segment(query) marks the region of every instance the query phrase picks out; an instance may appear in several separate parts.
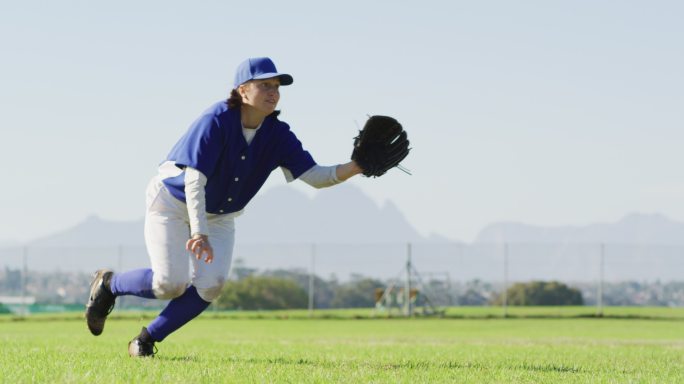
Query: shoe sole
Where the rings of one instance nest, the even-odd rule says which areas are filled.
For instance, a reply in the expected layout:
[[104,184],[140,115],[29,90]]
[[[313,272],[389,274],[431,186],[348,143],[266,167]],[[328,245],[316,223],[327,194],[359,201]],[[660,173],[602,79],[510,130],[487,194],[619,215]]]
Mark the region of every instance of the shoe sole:
[[85,316],[89,330],[94,336],[98,336],[102,334],[104,327],[106,317],[97,317],[91,312],[93,300],[93,298],[95,295],[96,291],[102,283],[103,277],[107,273],[112,271],[104,269],[96,272],[91,284],[90,294],[88,302],[86,305],[86,309]]

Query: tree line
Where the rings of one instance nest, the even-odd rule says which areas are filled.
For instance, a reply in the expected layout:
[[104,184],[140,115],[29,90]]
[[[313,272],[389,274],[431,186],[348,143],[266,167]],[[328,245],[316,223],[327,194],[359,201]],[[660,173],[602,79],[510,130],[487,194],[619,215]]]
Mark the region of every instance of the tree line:
[[[254,269],[246,268],[241,261],[237,260],[233,269],[235,279],[227,282],[220,297],[215,304],[218,309],[254,310],[307,308],[309,300],[308,292],[311,276],[306,270],[276,270],[259,273]],[[358,275],[352,275],[349,281],[341,283],[334,277],[327,281],[317,276],[313,276],[314,295],[313,299],[315,308],[354,308],[375,306],[376,291],[387,288],[386,282]],[[516,283],[507,289],[507,305],[583,305],[583,299],[580,291],[559,282],[550,282],[537,281],[528,283]],[[477,301],[472,287],[461,295],[456,295],[456,304],[451,289],[450,282],[432,280],[422,288],[415,305],[423,305],[428,299],[434,304],[444,306],[457,304],[502,305],[504,296],[500,293],[491,293],[488,298],[480,296],[480,302],[474,303],[469,301]]]
[[[222,309],[267,309],[304,308],[308,307],[309,273],[305,270],[260,270],[245,267],[241,260],[236,260],[229,280],[224,287],[223,294],[215,305]],[[0,268],[0,296],[19,296],[23,294],[35,298],[37,304],[71,305],[84,303],[87,298],[91,275],[87,273],[62,271],[46,272],[30,271],[23,277],[20,269]],[[556,282],[535,282],[515,283],[508,287],[506,298],[508,305],[593,305],[597,302],[597,284],[593,282],[578,282],[567,285]],[[499,284],[476,279],[467,281],[450,281],[446,279],[431,279],[424,282],[418,296],[418,306],[427,295],[433,304],[440,306],[475,306],[500,305],[503,301],[503,287]],[[314,275],[314,308],[349,308],[374,306],[376,290],[386,288],[390,282],[359,275],[354,275],[342,282],[333,276],[326,279]],[[684,306],[684,282],[628,282],[605,282],[602,288],[604,305]],[[117,305],[121,308],[157,308],[164,305],[164,301],[150,300],[128,296],[117,299]]]

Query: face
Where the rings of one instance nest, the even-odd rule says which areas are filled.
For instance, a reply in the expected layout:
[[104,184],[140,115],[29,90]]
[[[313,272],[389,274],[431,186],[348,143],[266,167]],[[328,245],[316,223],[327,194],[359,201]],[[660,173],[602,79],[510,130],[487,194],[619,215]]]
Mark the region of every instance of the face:
[[280,98],[279,89],[280,85],[280,81],[278,77],[260,80],[253,80],[241,85],[238,89],[243,101],[243,104],[249,105],[267,116],[275,110]]

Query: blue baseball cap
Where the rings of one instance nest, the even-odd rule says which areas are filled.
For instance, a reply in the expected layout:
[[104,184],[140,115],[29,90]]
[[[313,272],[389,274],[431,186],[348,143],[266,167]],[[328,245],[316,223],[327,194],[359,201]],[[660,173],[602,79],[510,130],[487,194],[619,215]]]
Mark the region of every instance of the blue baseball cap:
[[281,85],[286,86],[293,83],[293,78],[291,75],[277,72],[275,65],[271,59],[267,57],[260,57],[256,58],[250,58],[242,62],[237,68],[234,81],[234,89],[248,81],[253,80],[264,79],[278,77]]

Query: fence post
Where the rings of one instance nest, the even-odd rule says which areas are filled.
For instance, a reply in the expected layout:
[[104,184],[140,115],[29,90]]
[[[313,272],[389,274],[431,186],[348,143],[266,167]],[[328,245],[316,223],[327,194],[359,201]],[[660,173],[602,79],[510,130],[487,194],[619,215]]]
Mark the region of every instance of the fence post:
[[315,269],[316,247],[315,243],[311,245],[311,260],[309,278],[309,293],[308,308],[309,314],[308,312],[309,317],[313,317],[314,305],[314,289]]
[[507,295],[508,279],[508,258],[509,248],[508,243],[504,243],[504,275],[503,298],[503,308],[504,312],[503,315],[506,319],[508,315],[508,299]]
[[597,316],[602,317],[603,315],[603,284],[604,278],[605,248],[605,244],[601,242],[600,246],[599,265],[599,280],[597,290]]
[[406,317],[412,316],[412,307],[410,301],[411,279],[411,255],[412,251],[411,247],[411,243],[407,243],[407,255],[406,272],[406,276],[404,292],[404,313]]
[[28,246],[24,245],[22,249],[22,268],[20,284],[21,284],[21,315],[28,315],[28,308],[26,296],[26,287],[28,280],[27,274],[28,272],[27,262],[28,254]]
[[452,283],[451,279],[450,274],[447,270],[446,275],[447,279],[446,284],[446,288],[447,296],[448,306],[451,307],[455,304],[453,304],[452,287]]

